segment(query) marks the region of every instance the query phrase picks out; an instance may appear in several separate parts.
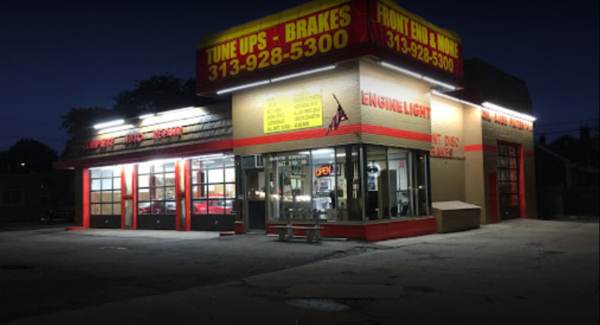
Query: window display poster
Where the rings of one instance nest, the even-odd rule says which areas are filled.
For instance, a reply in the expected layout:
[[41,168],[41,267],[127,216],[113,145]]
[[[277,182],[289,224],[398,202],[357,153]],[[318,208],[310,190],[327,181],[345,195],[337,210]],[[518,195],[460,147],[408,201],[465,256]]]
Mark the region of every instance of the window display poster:
[[320,179],[319,182],[319,191],[327,191],[332,190],[331,184],[331,180],[329,179]]

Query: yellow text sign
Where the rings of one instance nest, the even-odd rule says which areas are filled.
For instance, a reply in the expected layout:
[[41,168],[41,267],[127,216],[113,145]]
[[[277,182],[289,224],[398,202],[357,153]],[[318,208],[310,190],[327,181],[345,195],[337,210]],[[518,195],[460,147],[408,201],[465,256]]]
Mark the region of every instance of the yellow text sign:
[[267,134],[321,126],[323,125],[322,97],[320,90],[305,90],[307,91],[296,92],[268,98],[264,101],[264,133]]

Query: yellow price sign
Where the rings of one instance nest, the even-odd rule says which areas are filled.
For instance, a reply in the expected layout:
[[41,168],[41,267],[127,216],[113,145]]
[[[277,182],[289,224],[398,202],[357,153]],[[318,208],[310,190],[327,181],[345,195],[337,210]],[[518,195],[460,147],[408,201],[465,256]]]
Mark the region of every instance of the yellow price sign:
[[322,97],[320,91],[306,90],[307,91],[298,92],[267,98],[264,103],[264,133],[267,134],[316,127],[323,125]]

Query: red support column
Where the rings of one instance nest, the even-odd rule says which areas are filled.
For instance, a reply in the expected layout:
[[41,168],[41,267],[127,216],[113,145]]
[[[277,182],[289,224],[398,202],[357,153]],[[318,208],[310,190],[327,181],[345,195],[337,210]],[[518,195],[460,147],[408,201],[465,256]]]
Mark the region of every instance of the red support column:
[[192,204],[191,199],[191,180],[190,161],[189,159],[185,160],[184,170],[185,202],[186,210],[185,208],[186,231],[191,231],[191,212],[192,214],[191,208]]
[[180,231],[181,225],[180,217],[181,213],[180,202],[180,166],[179,161],[175,161],[175,199],[176,207],[175,211],[176,221],[176,231]]
[[133,212],[133,219],[132,226],[133,230],[137,230],[137,215],[138,211],[137,204],[138,195],[137,188],[137,170],[138,166],[134,164],[132,175],[132,189],[133,203],[132,201],[133,208],[132,206]]
[[526,219],[526,209],[525,192],[525,188],[524,161],[524,152],[522,146],[523,145],[519,145],[518,152],[519,150],[519,182],[520,204],[520,210],[521,208],[520,214],[522,219]]
[[85,230],[90,227],[90,172],[88,168],[84,168],[82,172],[83,172],[83,185],[82,183],[83,189],[83,207],[82,226]]
[[124,167],[121,167],[120,182],[121,180],[121,228],[124,229],[126,228],[125,221],[125,202],[126,192],[125,183],[126,185],[125,179],[126,175]]

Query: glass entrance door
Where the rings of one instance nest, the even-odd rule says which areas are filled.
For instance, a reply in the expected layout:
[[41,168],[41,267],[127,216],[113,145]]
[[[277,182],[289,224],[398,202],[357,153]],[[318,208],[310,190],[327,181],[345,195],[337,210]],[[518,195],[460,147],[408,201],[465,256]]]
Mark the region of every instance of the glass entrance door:
[[265,230],[266,228],[265,183],[265,173],[261,170],[245,170],[245,191],[247,198],[247,205],[243,211],[247,214],[248,222],[248,226],[249,230]]

